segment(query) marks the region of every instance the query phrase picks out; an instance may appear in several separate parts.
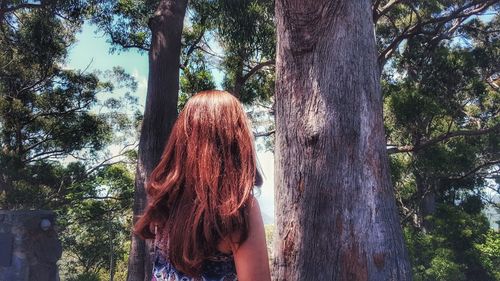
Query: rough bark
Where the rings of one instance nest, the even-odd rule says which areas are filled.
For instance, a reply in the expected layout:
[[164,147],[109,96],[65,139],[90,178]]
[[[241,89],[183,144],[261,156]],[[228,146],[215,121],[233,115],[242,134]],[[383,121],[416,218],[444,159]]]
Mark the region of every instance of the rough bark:
[[[149,23],[152,34],[152,43],[149,52],[149,71],[148,86],[144,116],[142,124],[136,173],[135,189],[133,210],[134,216],[134,225],[138,215],[142,214],[144,208],[147,202],[147,198],[144,186],[148,176],[157,164],[172,126],[177,116],[177,108],[179,84],[179,74],[181,39],[184,18],[188,0],[162,0]],[[132,234],[130,254],[128,264],[128,281],[151,280],[152,261],[151,256],[151,241],[145,241]]]
[[277,31],[276,86],[276,132],[275,165],[276,210],[277,228],[274,247],[273,276],[274,280],[396,280],[400,281],[411,280],[411,273],[398,216],[391,182],[383,123],[380,81],[370,0],[351,1],[347,0],[290,1],[276,0]]

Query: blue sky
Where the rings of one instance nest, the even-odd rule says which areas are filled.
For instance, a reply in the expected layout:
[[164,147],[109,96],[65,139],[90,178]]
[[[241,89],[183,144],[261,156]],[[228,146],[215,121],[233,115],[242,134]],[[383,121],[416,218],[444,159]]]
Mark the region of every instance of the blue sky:
[[138,83],[138,88],[136,94],[139,99],[140,104],[144,105],[147,87],[148,63],[148,57],[146,52],[140,51],[133,49],[122,52],[118,52],[111,54],[109,51],[111,46],[106,42],[106,38],[102,33],[98,33],[96,28],[91,25],[85,24],[80,32],[77,36],[77,43],[70,47],[69,55],[67,63],[67,67],[74,69],[87,69],[87,71],[102,70],[109,70],[116,66],[120,66],[128,73],[134,76]]
[[[135,96],[139,97],[139,104],[143,107],[145,100],[147,88],[148,66],[148,56],[146,52],[135,49],[120,52],[110,53],[110,44],[106,42],[107,40],[106,36],[99,32],[95,26],[85,24],[80,32],[77,36],[77,42],[70,49],[66,68],[85,70],[90,72],[98,70],[103,71],[112,69],[115,66],[119,66],[136,79],[138,86]],[[265,222],[270,224],[273,220],[274,215],[274,158],[272,152],[262,152],[258,151],[258,157],[265,177],[263,186],[258,194],[258,198]],[[217,85],[221,85],[222,73],[215,68],[212,71]]]
[[70,48],[69,65],[73,67],[82,69],[86,67],[90,64],[89,70],[96,69],[100,70],[113,68],[111,67],[118,65],[130,72],[134,70],[139,71],[143,76],[147,76],[148,67],[147,52],[140,52],[135,49],[131,49],[120,53],[109,54],[110,44],[107,43],[105,35],[97,31],[96,27],[85,23],[82,30],[77,36],[77,43]]

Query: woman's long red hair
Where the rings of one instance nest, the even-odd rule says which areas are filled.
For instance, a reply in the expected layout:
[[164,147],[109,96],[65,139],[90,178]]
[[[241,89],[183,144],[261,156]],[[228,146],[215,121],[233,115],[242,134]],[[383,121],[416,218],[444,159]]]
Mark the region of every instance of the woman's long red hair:
[[198,93],[189,99],[174,125],[160,161],[151,174],[146,186],[149,201],[143,214],[134,226],[134,233],[145,239],[151,239],[156,236],[151,230],[157,225],[165,230],[157,233],[165,233],[169,259],[177,269],[187,274],[194,276],[201,274],[203,261],[217,250],[220,240],[235,236],[240,238],[232,242],[241,243],[246,240],[248,231],[248,219],[247,206],[254,187],[262,185],[262,179],[256,167],[256,155],[252,135],[247,117],[239,101],[229,93],[224,91],[211,90]]

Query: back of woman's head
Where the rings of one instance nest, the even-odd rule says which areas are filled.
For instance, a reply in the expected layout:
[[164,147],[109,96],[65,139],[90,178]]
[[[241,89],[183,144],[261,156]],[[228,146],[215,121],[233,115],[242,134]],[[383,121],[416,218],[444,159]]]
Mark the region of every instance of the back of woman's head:
[[239,237],[238,241],[232,241],[240,244],[245,240],[248,232],[248,216],[246,206],[253,192],[254,185],[262,185],[262,179],[256,168],[256,157],[252,135],[247,117],[240,102],[228,92],[212,90],[198,93],[189,99],[174,125],[159,164],[151,174],[146,188],[149,196],[149,203],[143,215],[136,224],[134,232],[145,239],[155,237],[150,229],[153,224],[165,227],[168,239],[169,258],[176,268],[188,274],[199,275],[203,260],[215,251],[219,242],[228,237]]

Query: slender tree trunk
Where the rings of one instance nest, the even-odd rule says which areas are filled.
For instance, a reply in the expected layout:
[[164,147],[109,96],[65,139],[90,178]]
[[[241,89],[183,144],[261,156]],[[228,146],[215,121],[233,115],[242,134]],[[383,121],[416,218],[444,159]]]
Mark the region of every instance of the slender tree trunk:
[[[138,161],[136,175],[133,212],[134,216],[134,225],[138,215],[142,214],[144,208],[147,202],[147,198],[144,186],[149,175],[157,164],[159,160],[172,126],[177,116],[177,108],[179,84],[179,75],[181,40],[184,18],[188,0],[162,0],[149,23],[152,34],[152,42],[149,54],[149,73],[147,97],[139,145]],[[151,256],[151,241],[144,241],[132,234],[130,254],[128,264],[128,281],[151,280],[152,263]]]
[[383,123],[380,81],[370,0],[322,0],[312,1],[290,0],[276,0],[277,31],[276,90],[276,137],[275,160],[276,213],[277,227],[273,276],[274,280],[344,280],[348,281],[365,280],[411,280],[411,273],[398,216],[390,176]]
[[435,215],[436,207],[436,181],[432,178],[415,172],[415,178],[416,184],[419,203],[418,210],[418,214],[419,222],[424,232],[428,232],[433,230],[433,223],[429,220],[429,216]]

